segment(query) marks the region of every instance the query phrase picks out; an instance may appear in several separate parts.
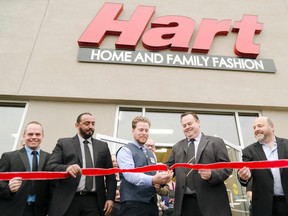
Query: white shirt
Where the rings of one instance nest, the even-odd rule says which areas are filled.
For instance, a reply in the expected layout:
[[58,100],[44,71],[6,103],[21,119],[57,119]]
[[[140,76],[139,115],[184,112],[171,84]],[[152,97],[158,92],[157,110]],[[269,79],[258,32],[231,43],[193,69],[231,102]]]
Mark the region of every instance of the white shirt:
[[[268,161],[272,161],[277,160],[279,159],[278,155],[278,151],[276,139],[274,139],[274,143],[272,147],[272,149],[270,149],[268,144],[262,143],[260,141],[260,144],[262,144],[262,148],[265,154]],[[284,193],[281,181],[280,170],[279,168],[271,168],[272,176],[273,174],[274,184],[274,195],[284,195]]]
[[[86,168],[86,160],[85,156],[84,143],[85,139],[83,138],[78,134],[78,136],[80,144],[82,158],[83,168]],[[81,191],[85,189],[85,186],[86,176],[82,175],[79,182],[77,189],[77,191]],[[88,145],[90,152],[93,163],[94,165],[94,159],[92,143],[91,136],[90,138],[86,140],[89,142],[87,145]],[[93,187],[92,191],[96,191],[95,178],[94,176],[93,181]]]

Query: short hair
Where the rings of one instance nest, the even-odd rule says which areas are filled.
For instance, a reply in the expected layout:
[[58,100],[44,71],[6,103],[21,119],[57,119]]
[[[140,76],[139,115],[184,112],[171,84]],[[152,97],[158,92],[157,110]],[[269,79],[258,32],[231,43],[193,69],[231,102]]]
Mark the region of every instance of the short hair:
[[181,113],[180,120],[182,120],[182,118],[188,115],[192,115],[198,122],[199,120],[199,119],[196,113],[189,111],[191,112],[186,112],[182,114]]
[[151,124],[150,120],[146,117],[140,116],[135,117],[132,121],[132,129],[135,129],[138,122],[144,122],[149,124],[149,128],[151,125]]
[[83,112],[85,113],[82,113],[77,117],[76,122],[79,123],[80,123],[81,119],[83,115],[88,115],[92,116],[92,114],[88,112]]
[[267,117],[266,119],[268,123],[271,127],[274,127],[274,124],[271,119]]
[[32,121],[30,122],[25,126],[23,134],[25,134],[28,126],[32,124],[35,124],[41,126],[42,130],[43,135],[44,134],[44,130],[42,124],[37,121]]

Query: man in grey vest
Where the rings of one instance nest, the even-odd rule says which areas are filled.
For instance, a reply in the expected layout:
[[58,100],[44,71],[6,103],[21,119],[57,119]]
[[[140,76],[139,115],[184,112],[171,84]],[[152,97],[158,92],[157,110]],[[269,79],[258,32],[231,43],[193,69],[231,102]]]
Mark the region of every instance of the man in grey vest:
[[[120,188],[120,201],[121,203],[120,216],[158,216],[157,200],[157,196],[155,188],[156,185],[162,185],[168,183],[172,177],[172,173],[168,171],[166,172],[162,172],[154,173],[156,172],[140,173],[123,173]],[[150,150],[146,148],[145,144],[149,136],[149,129],[151,124],[148,118],[140,116],[133,118],[132,125],[132,133],[134,141],[121,148],[117,155],[117,161],[120,169],[127,169],[146,166],[149,165],[156,164],[156,159],[154,154]]]

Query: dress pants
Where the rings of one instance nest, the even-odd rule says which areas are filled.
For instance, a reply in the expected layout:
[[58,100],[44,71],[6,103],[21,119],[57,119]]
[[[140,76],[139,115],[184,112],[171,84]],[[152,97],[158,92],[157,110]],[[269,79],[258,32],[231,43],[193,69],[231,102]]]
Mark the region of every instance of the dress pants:
[[25,209],[23,215],[24,216],[34,216],[34,212],[35,204],[33,203],[27,203],[25,207]]
[[288,214],[288,205],[286,201],[284,196],[274,196],[273,201],[273,216],[287,216]]
[[153,198],[150,203],[146,203],[135,201],[128,201],[121,203],[120,213],[119,216],[157,216],[159,215],[159,211],[156,203],[154,199],[155,198]]
[[184,194],[182,205],[181,214],[181,216],[203,216],[200,210],[198,203],[196,194]]
[[88,192],[84,194],[82,194],[76,193],[68,209],[64,215],[65,216],[101,216],[97,200],[97,196],[96,193]]

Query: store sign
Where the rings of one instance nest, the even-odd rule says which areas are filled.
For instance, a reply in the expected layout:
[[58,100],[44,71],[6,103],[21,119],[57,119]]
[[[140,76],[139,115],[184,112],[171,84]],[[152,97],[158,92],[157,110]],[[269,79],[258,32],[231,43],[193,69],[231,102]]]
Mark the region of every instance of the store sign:
[[[117,20],[123,10],[123,4],[109,3],[105,3],[84,32],[78,41],[80,47],[78,57],[78,61],[91,62],[104,62],[115,63],[138,64],[145,64],[167,66],[177,66],[203,68],[235,70],[241,70],[265,72],[277,72],[273,60],[261,59],[263,60],[255,60],[260,52],[260,45],[254,43],[254,36],[261,33],[264,24],[258,22],[258,17],[253,15],[243,15],[242,20],[234,22],[232,28],[232,32],[237,32],[237,37],[235,42],[234,51],[237,57],[212,56],[204,55],[208,53],[213,43],[215,36],[228,34],[232,23],[230,19],[221,20],[211,19],[202,19],[200,26],[191,49],[191,53],[188,53],[189,48],[189,43],[193,35],[196,24],[194,20],[188,17],[182,16],[165,16],[159,17],[151,22],[151,28],[145,31],[155,11],[155,7],[151,6],[138,6],[129,20]],[[117,35],[118,39],[115,44],[116,50],[99,49],[103,41],[107,35]],[[134,51],[140,40],[142,40],[142,46],[149,51]],[[168,51],[166,50],[177,51],[182,53],[175,52],[167,53],[154,51]],[[203,55],[194,55],[194,53],[200,53]]]

